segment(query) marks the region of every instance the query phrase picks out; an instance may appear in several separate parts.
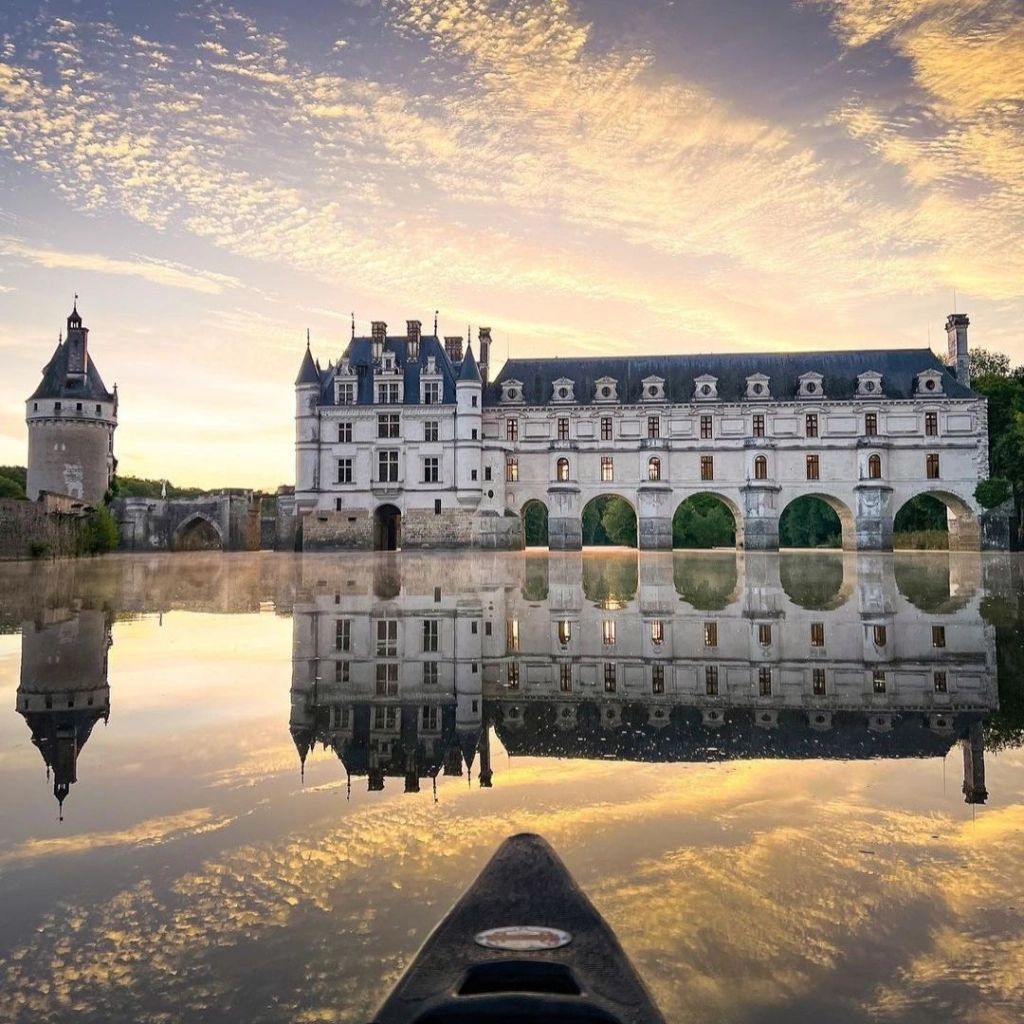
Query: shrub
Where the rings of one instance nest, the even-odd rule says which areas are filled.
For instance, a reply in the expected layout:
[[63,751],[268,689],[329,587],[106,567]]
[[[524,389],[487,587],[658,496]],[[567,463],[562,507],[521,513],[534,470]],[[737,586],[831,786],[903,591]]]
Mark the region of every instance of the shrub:
[[1011,484],[1006,478],[995,477],[979,482],[975,490],[975,497],[985,510],[999,506],[1011,496]]
[[117,522],[106,508],[99,508],[89,522],[86,540],[86,548],[89,553],[98,554],[114,550],[119,546],[120,538]]
[[26,499],[27,496],[23,486],[17,480],[0,474],[0,498]]

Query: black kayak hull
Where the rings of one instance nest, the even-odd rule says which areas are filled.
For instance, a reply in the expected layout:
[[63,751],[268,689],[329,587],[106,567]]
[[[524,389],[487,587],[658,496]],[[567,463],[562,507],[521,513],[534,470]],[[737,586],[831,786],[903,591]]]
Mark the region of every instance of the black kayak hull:
[[460,900],[433,932],[374,1017],[374,1024],[447,1024],[500,1021],[548,1024],[666,1024],[663,1017],[612,931],[547,842],[538,835],[520,834],[506,840]]

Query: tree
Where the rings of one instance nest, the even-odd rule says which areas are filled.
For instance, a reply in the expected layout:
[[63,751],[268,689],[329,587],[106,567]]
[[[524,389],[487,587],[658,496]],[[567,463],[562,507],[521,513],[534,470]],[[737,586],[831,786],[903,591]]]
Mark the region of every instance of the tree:
[[24,487],[18,481],[0,473],[0,498],[26,499],[27,496]]
[[722,501],[712,495],[700,494],[684,501],[677,509],[673,519],[673,548],[694,548],[735,547],[735,523],[732,514]]
[[982,348],[970,350],[969,357],[970,374],[973,386],[978,379],[986,377],[1007,378],[1011,376],[1011,368],[1010,359],[1007,355]]
[[812,497],[802,497],[796,499],[787,506],[780,518],[779,529],[780,547],[841,547],[842,529],[838,515],[823,499]]
[[524,537],[526,546],[548,546],[548,510],[540,501],[532,501],[527,503],[523,516]]
[[601,523],[608,539],[611,543],[631,547],[637,547],[637,519],[632,507],[628,502],[617,496],[613,496],[608,499],[601,517]]
[[947,512],[946,506],[938,499],[929,495],[919,495],[909,501],[899,509],[894,520],[894,532],[946,531],[948,527]]
[[998,477],[980,481],[975,490],[975,496],[981,506],[987,509],[994,508],[1001,504],[1011,496],[1012,490],[1008,479]]
[[594,499],[585,506],[582,515],[582,542],[584,546],[607,545],[609,541],[602,522],[603,513],[608,500],[605,496]]
[[88,553],[99,554],[115,550],[120,543],[119,529],[116,521],[107,508],[98,508],[89,521],[86,534],[85,545]]

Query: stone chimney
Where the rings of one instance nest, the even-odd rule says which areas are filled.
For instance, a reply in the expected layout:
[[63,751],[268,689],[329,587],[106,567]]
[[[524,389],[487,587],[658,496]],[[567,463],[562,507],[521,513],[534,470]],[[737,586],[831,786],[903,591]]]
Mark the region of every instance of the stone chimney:
[[407,340],[406,359],[407,363],[418,363],[419,361],[421,330],[421,322],[417,320],[407,320]]
[[462,336],[445,336],[445,350],[451,362],[456,363],[461,362],[463,357],[463,340]]
[[482,380],[485,385],[489,382],[489,358],[491,343],[491,329],[488,327],[480,327],[478,330],[478,345],[479,353],[478,364]]
[[387,335],[387,326],[385,322],[381,321],[372,321],[371,326],[372,354],[373,361],[377,362],[382,359],[383,351]]
[[947,365],[954,374],[959,382],[966,386],[970,386],[970,372],[968,338],[969,319],[967,315],[955,313],[947,317],[946,326],[948,341],[948,350]]

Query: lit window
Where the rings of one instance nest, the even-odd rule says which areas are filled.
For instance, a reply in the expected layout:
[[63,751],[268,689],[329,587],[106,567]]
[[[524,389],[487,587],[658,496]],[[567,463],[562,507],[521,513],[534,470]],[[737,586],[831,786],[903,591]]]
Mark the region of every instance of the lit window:
[[754,459],[754,477],[758,480],[763,480],[767,479],[768,471],[768,466],[767,457],[760,455]]
[[514,482],[518,481],[518,460],[515,458],[508,458],[506,461],[506,482]]
[[865,413],[865,427],[864,432],[866,436],[877,436],[878,428],[877,413]]
[[603,644],[607,645],[614,645],[616,642],[616,624],[614,620],[603,620],[602,627]]
[[713,456],[701,456],[700,465],[700,479],[706,481],[714,479],[714,460]]
[[806,478],[809,480],[818,480],[820,469],[818,455],[806,455]]
[[805,418],[805,433],[807,437],[812,438],[818,437],[818,418],[817,414],[807,414]]
[[648,465],[648,480],[652,482],[659,482],[661,479],[661,459],[654,457],[649,460]]
[[570,468],[568,459],[564,458],[558,458],[556,465],[556,480],[559,482],[568,482],[570,478]]
[[762,647],[770,646],[772,642],[772,629],[771,624],[763,623],[758,625],[758,642]]
[[567,693],[572,691],[572,666],[571,662],[562,662],[560,665],[560,692]]
[[871,479],[880,479],[882,474],[881,471],[881,457],[877,454],[872,454],[868,460],[868,477]]
[[810,626],[810,642],[812,647],[819,648],[823,647],[825,642],[824,622],[812,622]]
[[511,441],[518,441],[519,432],[518,427],[518,420],[510,418],[506,420],[506,440]]
[[651,640],[653,644],[659,646],[663,644],[665,635],[664,622],[660,620],[656,620],[651,623]]
[[509,651],[518,651],[520,648],[520,635],[518,619],[512,619],[507,621],[506,626],[506,646]]
[[565,441],[569,440],[569,418],[559,418],[557,421],[557,437],[559,441]]
[[940,470],[939,455],[936,453],[931,453],[926,456],[926,477],[929,479],[938,479],[940,476]]
[[558,642],[562,645],[567,645],[571,642],[572,632],[571,620],[560,620],[557,629]]
[[611,482],[613,479],[613,457],[603,456],[600,461],[600,478],[602,482]]
[[718,637],[717,622],[705,622],[703,628],[704,646],[711,647],[717,647],[718,643]]

